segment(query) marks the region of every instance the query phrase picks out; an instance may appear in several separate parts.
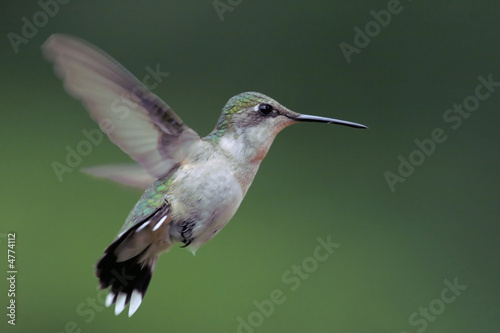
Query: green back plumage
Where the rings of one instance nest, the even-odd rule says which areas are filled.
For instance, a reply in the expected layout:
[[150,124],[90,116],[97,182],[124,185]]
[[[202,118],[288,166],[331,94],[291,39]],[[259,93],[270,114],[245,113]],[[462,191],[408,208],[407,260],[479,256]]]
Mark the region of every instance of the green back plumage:
[[172,182],[172,175],[167,175],[167,176],[156,180],[153,184],[148,187],[128,216],[125,223],[120,231],[120,234],[135,225],[135,224],[144,220],[165,203],[164,199]]

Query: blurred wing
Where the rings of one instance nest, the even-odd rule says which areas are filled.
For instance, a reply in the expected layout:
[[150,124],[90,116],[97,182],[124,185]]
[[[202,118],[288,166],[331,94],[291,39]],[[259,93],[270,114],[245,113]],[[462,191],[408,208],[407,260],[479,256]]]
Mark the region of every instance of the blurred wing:
[[45,57],[53,62],[57,75],[63,79],[65,87],[69,94],[83,102],[92,117],[115,144],[136,161],[152,176],[156,178],[164,176],[174,165],[182,160],[192,144],[201,138],[197,133],[185,125],[169,106],[157,96],[149,91],[141,82],[116,61],[99,49],[81,40],[69,36],[57,34],[51,36],[42,47]]
[[154,182],[155,178],[145,171],[147,170],[136,164],[124,164],[122,165],[109,165],[92,167],[82,168],[82,171],[93,176],[110,179],[125,185],[136,187],[140,188],[144,190]]

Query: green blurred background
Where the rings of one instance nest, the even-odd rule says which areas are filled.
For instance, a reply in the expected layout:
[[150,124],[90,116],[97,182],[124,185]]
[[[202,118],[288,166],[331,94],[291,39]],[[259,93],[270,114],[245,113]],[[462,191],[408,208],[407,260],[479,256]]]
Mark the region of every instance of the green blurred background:
[[[17,232],[16,327],[6,324],[7,280],[1,283],[2,306],[0,328],[1,332],[177,332],[500,332],[499,120],[500,88],[491,94],[455,131],[442,118],[446,110],[474,93],[480,75],[500,82],[500,3],[496,1],[401,1],[402,9],[348,64],[339,46],[342,41],[353,45],[356,25],[362,29],[375,18],[369,13],[387,8],[387,1],[232,1],[231,9],[218,16],[212,1],[73,1],[59,5],[58,12],[15,52],[6,34],[22,35],[23,16],[33,23],[33,15],[42,10],[39,3],[1,1],[1,131],[2,213],[0,233]],[[267,94],[295,111],[361,122],[371,127],[364,131],[338,126],[307,124],[291,126],[277,137],[238,213],[220,235],[200,249],[195,257],[177,247],[160,259],[147,296],[138,312],[130,319],[103,307],[97,292],[93,265],[116,234],[141,192],[92,178],[74,170],[59,182],[51,166],[54,161],[65,163],[66,146],[74,148],[85,138],[81,131],[97,128],[81,104],[66,94],[51,65],[43,59],[39,46],[55,32],[69,33],[87,40],[108,52],[139,78],[147,74],[145,67],[158,65],[171,74],[154,90],[193,128],[204,135],[211,131],[225,102],[236,93],[252,90]],[[406,158],[417,148],[414,141],[428,139],[435,128],[442,128],[448,138],[402,183],[397,183],[393,193],[384,177],[386,170],[397,174],[399,154]],[[127,162],[129,158],[106,139],[84,158],[80,166]],[[341,246],[316,268],[312,259],[318,238],[328,238]],[[295,291],[281,276],[302,262],[311,271]],[[266,303],[274,289],[281,290],[286,300],[268,316],[259,313],[254,301]],[[448,305],[440,300],[446,281],[455,281],[468,287]],[[7,277],[6,240],[1,238],[1,268]],[[428,319],[421,312],[430,307]]]

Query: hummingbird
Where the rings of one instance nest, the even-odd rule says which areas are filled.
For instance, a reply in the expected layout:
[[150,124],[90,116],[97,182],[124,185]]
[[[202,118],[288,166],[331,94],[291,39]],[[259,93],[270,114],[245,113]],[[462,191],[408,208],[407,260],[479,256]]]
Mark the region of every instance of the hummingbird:
[[203,138],[184,123],[170,107],[114,59],[93,45],[75,37],[55,33],[41,46],[45,57],[54,64],[56,74],[61,78],[68,93],[82,102],[90,114],[112,141],[137,163],[129,165],[110,165],[87,168],[83,170],[91,175],[146,189],[128,216],[123,226],[95,266],[100,289],[110,288],[105,303],[108,307],[115,304],[115,315],[119,314],[129,305],[128,316],[132,316],[140,306],[150,283],[159,255],[169,250],[176,242],[194,252],[202,245],[214,237],[229,221],[238,209],[274,139],[280,131],[291,124],[309,122],[344,125],[356,128],[368,128],[362,124],[331,118],[302,114],[292,111],[266,95],[256,92],[244,92],[230,98],[223,108],[214,130]]

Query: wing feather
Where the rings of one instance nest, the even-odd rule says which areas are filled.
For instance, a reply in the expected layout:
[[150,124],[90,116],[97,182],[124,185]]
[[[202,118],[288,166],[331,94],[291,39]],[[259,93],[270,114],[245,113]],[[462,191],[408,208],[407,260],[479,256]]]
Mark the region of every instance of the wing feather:
[[103,178],[107,178],[125,185],[136,187],[143,189],[145,189],[155,181],[155,178],[150,175],[140,166],[135,164],[129,165],[110,165],[91,167],[83,168],[82,171],[93,176]]
[[64,82],[65,87],[69,94],[82,101],[94,120],[101,125],[101,121],[106,121],[106,133],[112,142],[118,146],[133,159],[139,163],[151,176],[158,178],[167,174],[172,167],[183,159],[190,146],[200,138],[198,134],[184,124],[171,108],[122,66],[112,58],[102,51],[88,43],[70,36],[57,34],[51,36],[42,46],[45,56],[54,63],[56,73]]

